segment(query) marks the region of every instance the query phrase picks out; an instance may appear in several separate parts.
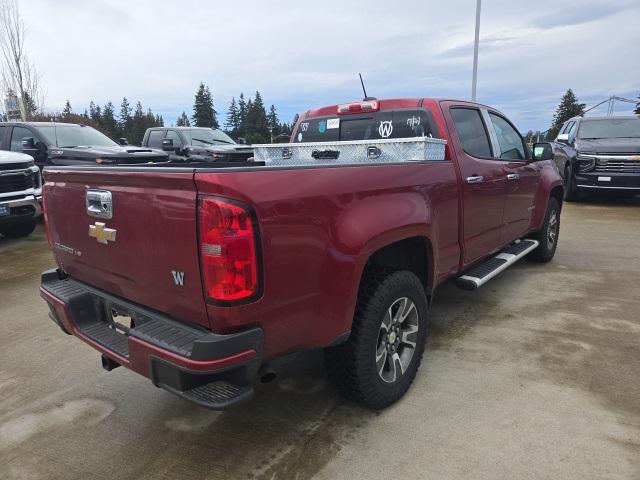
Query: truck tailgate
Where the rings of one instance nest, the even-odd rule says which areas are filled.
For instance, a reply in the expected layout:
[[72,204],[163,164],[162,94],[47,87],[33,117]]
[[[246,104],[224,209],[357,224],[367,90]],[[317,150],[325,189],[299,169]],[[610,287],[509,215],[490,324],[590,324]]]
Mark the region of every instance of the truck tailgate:
[[[71,276],[90,285],[134,302],[163,312],[177,319],[209,327],[200,277],[196,220],[197,194],[192,171],[161,172],[156,169],[145,171],[121,171],[113,169],[54,169],[44,171],[46,182],[44,189],[48,227],[54,253],[59,265]],[[89,191],[98,199],[101,191],[110,193],[112,210],[111,219],[103,212],[90,214],[86,198]]]

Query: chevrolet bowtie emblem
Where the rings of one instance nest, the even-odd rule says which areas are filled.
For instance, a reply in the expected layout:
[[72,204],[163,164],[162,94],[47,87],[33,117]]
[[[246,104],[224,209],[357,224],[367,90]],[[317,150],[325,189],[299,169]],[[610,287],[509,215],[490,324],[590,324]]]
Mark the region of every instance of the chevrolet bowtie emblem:
[[109,241],[115,242],[117,233],[116,229],[106,228],[106,224],[101,222],[95,222],[95,225],[89,225],[89,236],[94,238],[100,243],[107,245]]

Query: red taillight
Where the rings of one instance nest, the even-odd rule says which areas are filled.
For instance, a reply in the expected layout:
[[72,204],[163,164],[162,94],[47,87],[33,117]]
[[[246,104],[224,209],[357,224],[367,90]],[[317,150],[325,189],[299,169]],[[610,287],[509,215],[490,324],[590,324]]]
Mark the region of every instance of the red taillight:
[[338,114],[344,114],[366,112],[379,111],[379,105],[377,101],[373,100],[374,101],[369,101],[357,102],[339,105],[337,111]]
[[238,203],[212,197],[200,197],[199,202],[199,226],[201,269],[205,291],[208,298],[218,301],[235,301],[249,298],[257,294],[259,285],[258,270],[257,234],[250,210]]

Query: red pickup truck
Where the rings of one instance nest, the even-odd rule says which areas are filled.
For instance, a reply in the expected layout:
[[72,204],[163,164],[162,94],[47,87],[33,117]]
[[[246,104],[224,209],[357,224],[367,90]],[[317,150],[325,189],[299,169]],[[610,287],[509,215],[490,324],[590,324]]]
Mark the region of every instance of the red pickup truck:
[[[338,149],[328,163],[326,151],[314,150],[314,162],[270,164],[254,161],[165,165],[46,167],[44,197],[47,235],[59,268],[43,273],[40,293],[50,306],[50,316],[67,334],[73,334],[99,351],[106,370],[123,365],[149,378],[157,386],[207,408],[220,409],[250,397],[255,381],[273,379],[277,360],[291,353],[324,347],[328,375],[346,396],[372,408],[384,408],[403,396],[414,378],[423,354],[428,324],[428,308],[438,285],[451,278],[462,288],[475,289],[525,255],[536,262],[550,261],[557,247],[563,187],[548,144],[535,144],[532,153],[510,120],[491,107],[468,102],[425,98],[363,101],[306,111],[295,126],[290,143],[282,147],[282,158],[288,158],[295,146],[367,144],[371,160],[342,164]],[[413,137],[446,143],[442,157],[377,162],[380,150]]]

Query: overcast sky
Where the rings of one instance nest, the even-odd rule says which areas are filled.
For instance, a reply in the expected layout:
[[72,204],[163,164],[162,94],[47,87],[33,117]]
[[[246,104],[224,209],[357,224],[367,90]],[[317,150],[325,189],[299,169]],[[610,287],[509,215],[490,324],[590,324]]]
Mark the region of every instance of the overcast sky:
[[[91,100],[101,104],[111,99],[117,107],[124,95],[163,115],[168,125],[185,109],[190,116],[194,94],[200,80],[210,86],[219,116],[223,121],[232,96],[260,91],[266,104],[275,104],[283,120],[289,121],[295,113],[312,107],[361,99],[357,72],[363,73],[369,95],[381,98],[419,96],[470,98],[476,0],[421,1],[381,0],[356,1],[220,1],[19,0],[21,11],[27,26],[27,51],[42,73],[48,109],[60,110],[68,97],[75,111],[83,111]],[[478,100],[497,107],[511,117],[522,131],[548,128],[557,102],[567,88],[572,88],[580,100],[591,105],[613,94],[634,99],[640,94],[640,0],[535,0],[483,0],[481,21]],[[616,112],[631,113],[631,105],[619,103]]]

